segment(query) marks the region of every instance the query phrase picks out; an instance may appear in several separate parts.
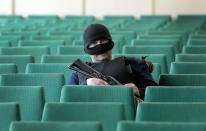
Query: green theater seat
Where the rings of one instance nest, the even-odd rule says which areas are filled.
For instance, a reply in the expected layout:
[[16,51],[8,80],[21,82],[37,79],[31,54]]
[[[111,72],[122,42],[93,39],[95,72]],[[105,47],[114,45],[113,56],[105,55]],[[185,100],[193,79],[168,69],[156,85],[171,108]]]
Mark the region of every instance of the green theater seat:
[[41,131],[83,131],[81,130],[88,131],[102,131],[102,127],[100,123],[98,122],[13,122],[10,127],[10,130],[8,131],[26,131],[30,130]]
[[103,126],[103,131],[112,131],[116,130],[117,123],[122,120],[126,120],[126,115],[124,112],[124,108],[123,104],[117,103],[91,103],[80,102],[76,103],[50,103],[46,104],[44,109],[42,121],[44,122],[47,121],[60,121],[64,122],[79,121],[96,121],[101,122],[101,123]]
[[0,85],[3,86],[41,86],[44,88],[45,98],[45,102],[55,102],[59,101],[60,97],[61,89],[64,84],[65,86],[65,82],[64,79],[63,74],[55,74],[47,73],[40,74],[41,73],[37,74],[13,74],[1,75],[0,78]]
[[132,89],[128,87],[118,86],[111,86],[107,87],[99,86],[79,86],[75,85],[73,86],[64,86],[62,90],[60,102],[119,102],[124,104],[125,110],[126,111],[125,113],[128,120],[134,120],[135,114],[135,105],[133,93]]

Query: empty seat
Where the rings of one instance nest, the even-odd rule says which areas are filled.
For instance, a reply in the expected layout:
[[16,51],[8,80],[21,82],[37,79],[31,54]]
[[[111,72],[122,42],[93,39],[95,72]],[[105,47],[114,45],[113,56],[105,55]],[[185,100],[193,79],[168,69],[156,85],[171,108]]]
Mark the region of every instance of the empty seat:
[[177,54],[175,60],[177,62],[206,62],[206,54]]
[[126,120],[126,118],[123,104],[117,103],[91,103],[79,102],[77,103],[50,103],[46,104],[44,109],[42,121],[44,122],[47,121],[92,121],[96,121],[101,122],[104,131],[112,131],[116,130],[116,128],[118,121],[125,120]]
[[38,40],[40,41],[37,40],[35,41],[21,41],[19,42],[19,46],[48,46],[50,49],[50,53],[52,54],[56,54],[57,52],[57,47],[65,44],[66,43],[62,40]]
[[167,59],[166,57],[167,61],[167,66],[169,70],[170,66],[170,63],[175,60],[175,52],[174,47],[170,46],[125,46],[123,49],[123,53],[126,54],[162,54],[166,55]]
[[3,131],[8,131],[9,129],[10,123],[13,121],[18,121],[22,118],[20,118],[19,105],[15,103],[0,103],[0,117],[1,115],[0,119],[1,123],[0,121],[0,130]]
[[148,102],[146,103],[140,103],[137,108],[136,119],[137,122],[146,121],[150,122],[153,121],[157,121],[161,122],[165,121],[176,122],[205,122],[206,120],[205,116],[206,104],[204,103],[182,103],[161,103],[157,102],[157,103]]
[[206,46],[206,39],[201,39],[203,38],[197,39],[198,38],[194,39],[189,39],[187,45],[196,46]]
[[29,63],[31,64],[27,64],[26,71],[26,73],[30,73],[28,74],[33,73],[60,73],[64,74],[65,81],[67,81],[70,76],[71,75],[73,71],[69,69],[68,70],[68,65],[70,64],[66,63],[40,63],[42,64],[38,63]]
[[79,58],[80,59],[84,61],[89,61],[87,62],[91,61],[91,60],[90,56],[86,55],[46,55],[42,56],[41,64],[42,63],[72,63],[77,59]]
[[42,54],[43,55],[46,55],[50,54],[50,51],[48,47],[13,47],[9,48],[1,48],[0,51],[2,55],[29,55],[34,56],[35,60],[36,63],[40,63],[41,59]]
[[162,74],[164,75],[160,75],[159,85],[166,86],[205,86],[206,84],[206,74],[168,74],[170,75]]
[[195,123],[189,122],[191,123],[181,122],[121,122],[118,124],[117,131],[149,131],[201,131],[205,130],[206,126],[206,124],[204,123],[199,123],[193,122]]
[[[107,88],[100,86],[64,86],[62,90],[61,97],[60,101],[63,102],[120,102],[124,104],[125,110],[126,111],[125,113],[128,120],[134,120],[135,114],[135,106],[133,92],[131,88],[128,88],[120,86],[115,86],[105,87]],[[75,96],[79,96],[78,98]]]
[[0,64],[0,74],[6,74],[13,73],[17,73],[17,66],[14,64]]
[[52,73],[46,74],[47,73],[42,74],[38,73],[40,74],[13,74],[1,75],[0,78],[1,86],[42,86],[44,89],[45,97],[45,101],[48,102],[54,102],[59,101],[60,97],[61,89],[62,87],[65,83],[64,79],[63,74],[50,74]]
[[153,87],[148,87],[146,88],[145,97],[144,101],[147,102],[206,102],[206,90],[205,86],[155,86]]
[[143,45],[148,46],[166,46],[170,45],[168,46],[172,46],[174,47],[176,52],[180,52],[181,50],[181,45],[180,45],[178,40],[170,39],[135,39],[137,40],[133,40],[132,43],[133,46]]
[[44,98],[43,89],[42,87],[26,86],[2,86],[4,87],[0,87],[0,102],[14,102],[19,104],[20,106],[21,121],[22,120],[27,120],[25,121],[32,120],[41,120],[44,103]]
[[16,55],[1,55],[0,58],[0,63],[3,64],[11,64],[11,63],[16,65],[17,67],[17,72],[19,73],[23,73],[25,72],[26,64],[29,63],[34,63],[34,57],[26,55],[20,55],[22,56]]
[[0,40],[0,47],[10,47],[11,46],[11,42],[7,40]]
[[98,122],[12,122],[11,126],[9,131],[26,131],[30,130],[41,131],[84,131],[102,131],[102,127],[100,123]]
[[34,36],[33,35],[32,40],[64,40],[65,41],[65,45],[72,45],[73,40],[74,40],[73,36],[67,36],[69,35],[65,36],[59,36],[51,35],[49,36]]
[[186,54],[206,54],[206,46],[185,46],[183,49],[183,53]]
[[0,40],[4,40],[9,41],[11,42],[11,46],[18,46],[18,42],[24,38],[20,36],[9,35],[7,36],[0,36]]
[[170,74],[206,74],[206,68],[205,70],[206,64],[206,62],[173,62],[171,63]]
[[61,46],[59,47],[58,48],[58,54],[63,55],[84,55],[85,54],[83,46]]

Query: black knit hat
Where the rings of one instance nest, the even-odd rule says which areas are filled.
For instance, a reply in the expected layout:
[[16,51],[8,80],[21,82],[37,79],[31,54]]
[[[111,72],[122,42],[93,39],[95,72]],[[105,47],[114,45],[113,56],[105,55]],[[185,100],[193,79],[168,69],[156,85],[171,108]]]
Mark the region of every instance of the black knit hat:
[[[98,24],[92,24],[88,26],[85,30],[83,35],[84,43],[84,48],[85,52],[89,54],[93,54],[102,53],[113,48],[114,44],[112,40],[112,38],[109,31],[104,25]],[[88,48],[90,44],[96,40],[100,39],[104,38],[102,39],[108,39],[110,43],[104,48],[93,50],[92,50]]]

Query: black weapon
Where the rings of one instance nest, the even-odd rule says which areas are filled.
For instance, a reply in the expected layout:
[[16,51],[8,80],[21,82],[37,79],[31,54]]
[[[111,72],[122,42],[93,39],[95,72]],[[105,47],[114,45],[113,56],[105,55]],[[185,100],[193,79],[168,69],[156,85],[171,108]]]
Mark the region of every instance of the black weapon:
[[83,62],[79,59],[76,60],[76,61],[69,66],[68,65],[69,69],[70,69],[85,75],[91,78],[96,78],[101,79],[105,81],[110,85],[123,85],[113,77],[111,76],[106,76],[99,72]]

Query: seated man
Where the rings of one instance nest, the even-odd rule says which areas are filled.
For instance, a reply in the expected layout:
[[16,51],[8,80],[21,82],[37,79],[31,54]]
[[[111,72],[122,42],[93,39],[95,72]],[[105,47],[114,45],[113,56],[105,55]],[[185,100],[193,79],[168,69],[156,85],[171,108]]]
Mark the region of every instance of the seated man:
[[[105,75],[114,77],[117,80],[123,85],[129,86],[132,87],[134,92],[136,96],[140,96],[143,100],[144,96],[145,88],[148,86],[155,86],[157,85],[153,79],[150,73],[149,67],[145,61],[145,60],[135,58],[131,57],[125,57],[123,56],[112,60],[112,49],[114,45],[114,43],[110,34],[110,33],[106,27],[102,25],[98,24],[90,24],[85,30],[83,35],[84,39],[84,51],[90,55],[91,57],[92,62],[87,62],[88,65]],[[88,76],[76,72],[71,75],[68,85],[107,85],[109,84],[105,81],[97,78],[88,78]]]

